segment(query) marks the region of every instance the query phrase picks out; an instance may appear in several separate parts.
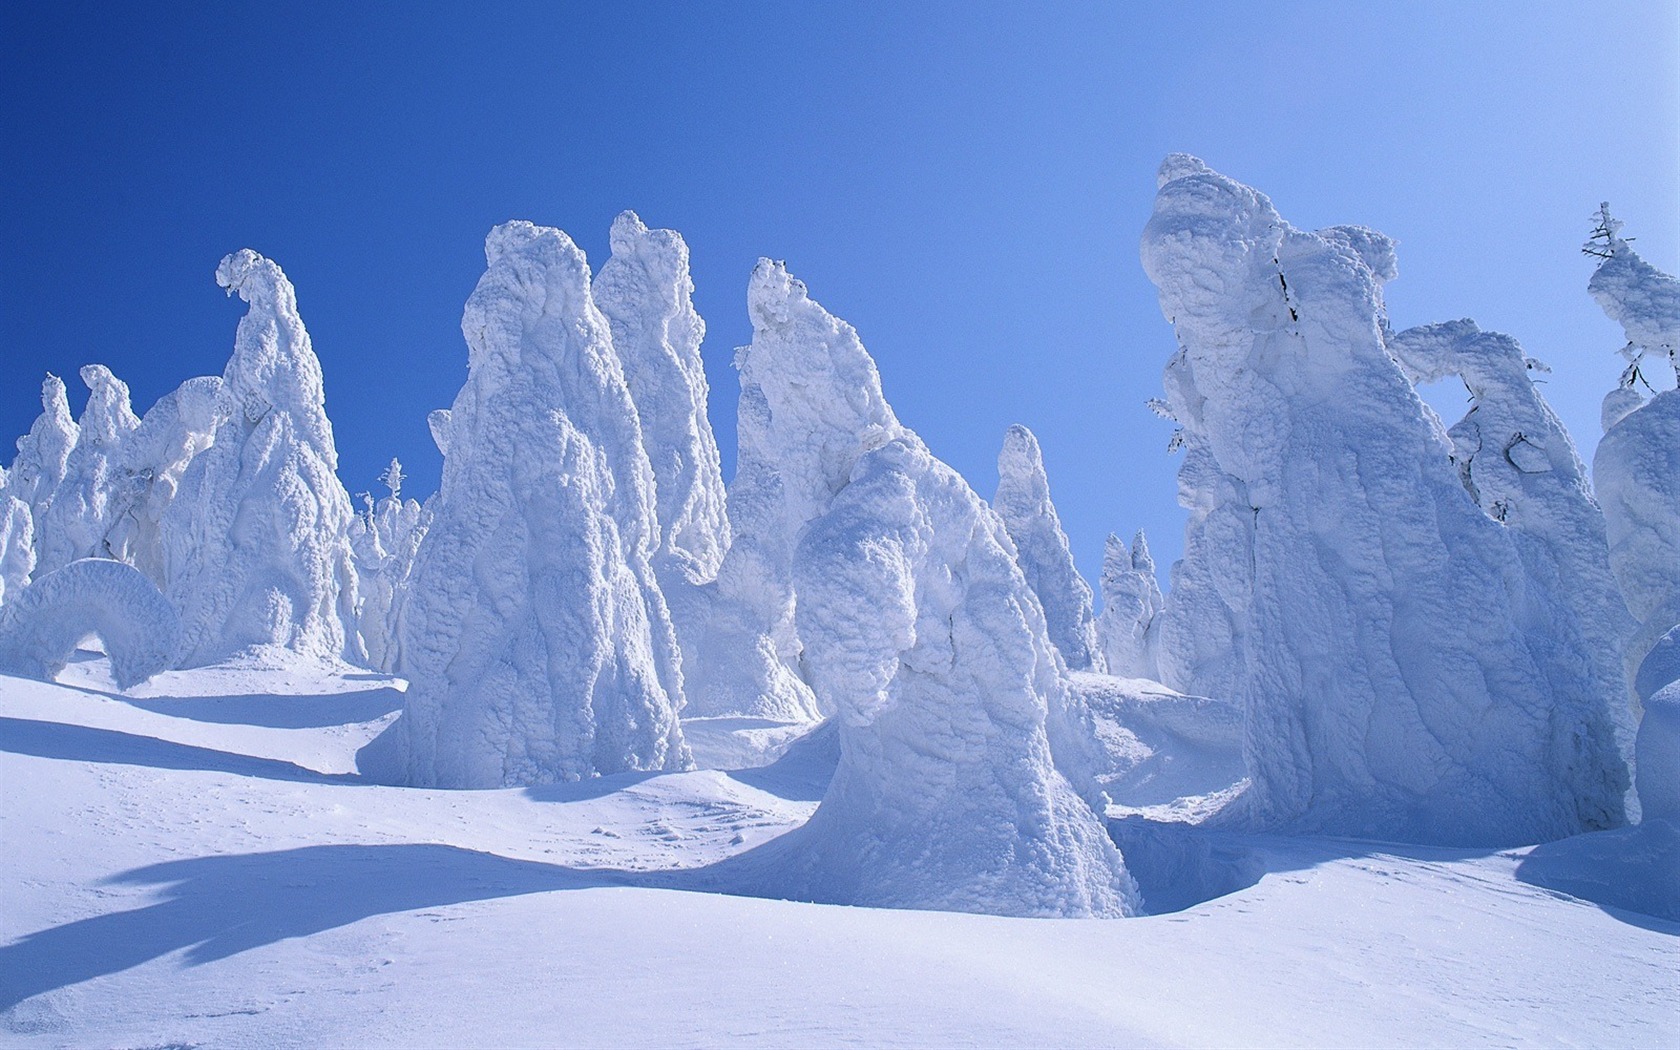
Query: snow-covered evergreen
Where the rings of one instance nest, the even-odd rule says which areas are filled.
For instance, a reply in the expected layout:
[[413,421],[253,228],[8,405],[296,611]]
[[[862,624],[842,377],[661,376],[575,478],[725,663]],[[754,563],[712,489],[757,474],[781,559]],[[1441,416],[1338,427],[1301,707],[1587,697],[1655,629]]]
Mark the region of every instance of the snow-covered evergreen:
[[184,666],[207,664],[257,646],[279,647],[329,661],[365,659],[355,629],[355,581],[347,532],[353,514],[349,498],[336,474],[337,455],[325,410],[321,369],[298,311],[294,288],[278,265],[246,249],[223,258],[215,275],[219,285],[248,303],[218,394],[217,425],[211,446],[192,458],[163,517],[164,559],[170,598],[181,613]]
[[1169,366],[1170,411],[1208,458],[1197,490],[1224,494],[1205,519],[1242,525],[1239,540],[1185,554],[1238,615],[1245,667],[1247,818],[1261,825],[1449,844],[1534,842],[1621,823],[1628,772],[1615,746],[1613,704],[1588,664],[1556,658],[1592,644],[1555,581],[1530,573],[1519,533],[1485,514],[1466,494],[1434,423],[1383,341],[1382,284],[1396,274],[1391,242],[1370,230],[1338,226],[1312,233],[1289,227],[1264,196],[1181,154],[1164,163],[1154,213],[1143,235],[1142,258],[1182,347]]
[[65,461],[64,474],[49,505],[37,519],[39,557],[36,571],[47,574],[79,558],[111,558],[119,554],[106,543],[126,487],[121,468],[126,443],[140,422],[131,409],[128,387],[103,365],[85,365],[79,373],[90,394],[76,428],[76,441]]
[[411,683],[401,717],[360,754],[361,770],[377,779],[419,785],[486,787],[574,780],[596,774],[680,768],[689,761],[676,716],[682,701],[680,656],[650,561],[659,537],[653,474],[609,325],[591,298],[590,272],[582,252],[559,230],[514,221],[491,230],[485,248],[488,267],[464,309],[462,329],[469,348],[469,376],[447,419],[433,414],[433,428],[446,450],[442,483],[402,606],[400,667]]
[[1052,642],[1071,670],[1103,670],[1103,656],[1098,644],[1091,589],[1075,566],[1068,540],[1051,499],[1047,477],[1037,437],[1027,427],[1017,424],[1008,428],[998,461],[999,484],[992,502],[1018,552],[1018,559],[1030,587],[1040,601]]
[[107,559],[82,559],[40,576],[0,607],[0,671],[49,681],[66,666],[87,634],[98,635],[109,657],[111,673],[119,687],[127,689],[172,666],[179,639],[179,624],[173,607],[143,574],[127,564]]
[[221,377],[207,376],[187,380],[149,408],[122,446],[120,475],[113,498],[113,520],[105,541],[111,556],[135,565],[162,589],[168,586],[162,521],[165,513],[179,490],[181,480],[193,458],[211,445],[219,425]]
[[1103,607],[1097,622],[1098,635],[1109,673],[1123,677],[1157,679],[1160,675],[1157,661],[1158,631],[1156,621],[1165,604],[1144,532],[1139,529],[1129,551],[1117,535],[1110,534],[1106,542],[1100,583]]
[[419,502],[400,496],[404,477],[400,462],[394,457],[380,479],[390,493],[375,503],[369,494],[362,494],[368,509],[354,518],[350,527],[350,538],[358,580],[358,625],[370,666],[394,673],[400,661],[398,643],[400,610],[418,550],[431,516]]
[[[1188,512],[1181,558],[1170,567],[1170,588],[1156,623],[1156,660],[1159,680],[1182,693],[1240,700],[1246,675],[1244,631],[1253,582],[1243,566],[1252,560],[1252,511],[1244,497],[1245,484],[1221,469],[1203,436],[1193,427],[1184,427],[1178,432],[1185,458],[1177,476],[1177,502]],[[1166,371],[1165,384],[1170,398],[1196,398],[1194,388],[1182,389],[1177,357]]]
[[[69,408],[66,387],[62,379],[50,373],[43,379],[41,397],[43,411],[32,424],[29,432],[16,442],[17,453],[7,477],[7,493],[28,504],[34,522],[42,522],[65,476],[69,457],[77,441],[78,427]],[[41,552],[41,538],[37,527],[34,543],[38,559]]]
[[33,541],[33,521],[28,504],[7,492],[5,471],[0,470],[0,604],[13,597],[31,580],[36,562]]

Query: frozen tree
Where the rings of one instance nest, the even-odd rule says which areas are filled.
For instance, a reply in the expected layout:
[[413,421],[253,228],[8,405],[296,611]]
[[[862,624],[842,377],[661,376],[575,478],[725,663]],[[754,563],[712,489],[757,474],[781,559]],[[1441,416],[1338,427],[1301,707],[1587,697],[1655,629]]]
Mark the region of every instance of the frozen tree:
[[148,410],[123,445],[119,475],[113,497],[113,521],[105,541],[111,556],[135,565],[161,588],[167,588],[162,518],[179,489],[183,475],[193,458],[211,444],[220,421],[217,416],[221,379],[213,376],[189,379]]
[[1676,347],[1680,345],[1680,281],[1648,265],[1619,235],[1620,223],[1610,218],[1604,205],[1599,218],[1599,233],[1587,245],[1600,260],[1588,290],[1610,318],[1622,326],[1628,341],[1622,352],[1629,364],[1617,389],[1605,397],[1603,418],[1605,430],[1595,455],[1593,477],[1607,523],[1610,562],[1628,607],[1639,624],[1625,651],[1628,671],[1636,671],[1656,641],[1680,621],[1680,388],[1654,392],[1640,369],[1655,355],[1676,364]]
[[6,492],[6,474],[0,469],[0,604],[13,597],[30,581],[36,562],[33,546],[33,523],[28,504]]
[[402,716],[359,755],[360,769],[374,779],[428,786],[483,787],[554,782],[625,771],[682,768],[690,761],[677,723],[683,688],[676,641],[650,562],[659,540],[653,474],[608,323],[593,302],[589,269],[581,251],[559,230],[516,221],[495,228],[486,239],[487,270],[466,304],[461,326],[469,348],[468,378],[445,422],[434,412],[432,427],[446,449],[441,488],[402,603],[400,669],[411,683]]
[[[1253,514],[1244,494],[1245,483],[1220,468],[1203,436],[1194,428],[1182,428],[1177,437],[1185,456],[1177,478],[1178,501],[1188,512],[1182,556],[1170,569],[1171,588],[1154,623],[1158,680],[1185,694],[1240,700],[1246,675],[1244,629],[1252,580],[1247,573],[1225,570],[1251,559]],[[1165,373],[1168,394],[1195,397],[1194,390],[1180,390],[1176,357]]]
[[399,662],[398,627],[400,602],[410,576],[419,544],[427,526],[428,515],[418,502],[401,498],[401,485],[405,478],[399,461],[395,457],[378,479],[387,486],[389,494],[375,503],[369,494],[362,494],[368,509],[351,521],[350,538],[358,580],[358,625],[371,667],[394,672]]
[[617,217],[611,229],[611,255],[594,282],[594,299],[611,326],[613,340],[641,426],[643,442],[654,477],[660,543],[653,564],[683,653],[686,690],[692,694],[705,680],[705,659],[697,647],[712,613],[708,582],[715,576],[730,539],[719,453],[707,413],[708,387],[699,351],[706,327],[693,307],[687,245],[674,230],[649,230],[632,211]]
[[76,430],[76,441],[65,463],[64,475],[51,502],[38,519],[38,572],[47,573],[80,558],[116,556],[105,540],[115,521],[125,487],[120,468],[127,440],[140,423],[131,409],[128,387],[102,365],[85,365],[79,373],[90,394]]
[[125,690],[170,667],[178,644],[179,626],[173,607],[147,578],[132,566],[106,559],[83,559],[40,576],[0,608],[0,666],[5,672],[49,681],[73,658],[79,642],[89,634],[96,634],[104,644],[116,684]]
[[1260,825],[1412,841],[1488,844],[1547,840],[1621,823],[1628,773],[1616,747],[1613,706],[1588,662],[1557,658],[1590,646],[1569,597],[1530,570],[1522,533],[1489,517],[1467,496],[1435,421],[1384,344],[1381,285],[1396,274],[1391,242],[1370,230],[1339,226],[1311,233],[1289,227],[1265,197],[1183,154],[1163,164],[1155,210],[1143,236],[1142,257],[1182,348],[1168,367],[1171,411],[1217,481],[1197,486],[1230,502],[1209,512],[1242,531],[1242,542],[1201,550],[1196,573],[1231,602],[1243,650],[1248,819]]
[[223,258],[215,274],[219,285],[248,303],[217,397],[216,429],[210,446],[192,458],[162,519],[165,573],[171,599],[181,612],[184,666],[204,665],[255,647],[280,647],[328,661],[365,659],[355,629],[356,592],[347,531],[353,514],[348,495],[336,476],[337,455],[325,410],[321,368],[298,312],[294,289],[278,265],[246,249]]
[[1103,670],[1103,659],[1097,640],[1090,587],[1077,571],[1069,545],[1050,497],[1048,482],[1038,441],[1029,429],[1019,424],[1009,427],[998,460],[999,484],[991,505],[1005,525],[1030,588],[1042,604],[1051,639],[1071,670]]
[[1156,619],[1161,613],[1164,602],[1144,532],[1139,529],[1129,552],[1119,537],[1111,534],[1107,539],[1100,583],[1104,608],[1096,624],[1109,673],[1124,677],[1156,679],[1159,673],[1156,658]]
[[[43,410],[32,425],[30,431],[17,441],[17,455],[8,474],[7,493],[29,505],[33,519],[38,523],[43,520],[65,476],[68,460],[78,438],[78,426],[70,412],[65,383],[58,377],[49,373],[43,382],[41,398]],[[37,527],[34,543],[39,556],[41,537]]]

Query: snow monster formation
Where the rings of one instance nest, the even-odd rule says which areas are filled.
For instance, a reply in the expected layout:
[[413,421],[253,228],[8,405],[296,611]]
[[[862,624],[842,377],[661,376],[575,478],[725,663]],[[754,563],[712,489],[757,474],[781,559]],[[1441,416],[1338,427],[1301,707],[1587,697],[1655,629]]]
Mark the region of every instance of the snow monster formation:
[[358,582],[358,625],[371,667],[392,673],[400,662],[398,642],[401,598],[405,593],[419,546],[429,524],[430,514],[416,500],[401,498],[401,485],[405,478],[399,461],[394,457],[379,480],[388,486],[389,495],[374,503],[370,494],[364,493],[359,497],[367,501],[366,511],[353,519],[349,532]]
[[[1155,622],[1158,681],[1187,694],[1235,700],[1241,697],[1246,675],[1245,612],[1250,602],[1252,580],[1249,573],[1223,570],[1252,559],[1252,515],[1241,480],[1220,470],[1205,437],[1194,427],[1182,426],[1175,436],[1185,455],[1178,475],[1177,499],[1188,513],[1182,557],[1170,569],[1171,589]],[[1194,390],[1178,390],[1179,374],[1169,367],[1165,382],[1170,400],[1194,404],[1198,396]]]
[[1589,283],[1589,292],[1609,317],[1623,327],[1628,342],[1621,352],[1629,362],[1619,387],[1605,398],[1603,416],[1605,431],[1594,457],[1594,485],[1607,522],[1611,565],[1629,609],[1639,624],[1625,651],[1629,675],[1636,673],[1657,640],[1680,622],[1680,387],[1652,393],[1641,368],[1667,364],[1680,384],[1680,281],[1645,263],[1619,234],[1621,224],[1609,216],[1607,206],[1600,210],[1599,229],[1585,250],[1601,260]]
[[1100,583],[1103,605],[1097,624],[1098,635],[1109,673],[1117,676],[1157,680],[1159,675],[1156,653],[1158,647],[1156,621],[1165,604],[1144,532],[1136,533],[1130,552],[1116,534],[1107,539]]
[[359,768],[372,779],[421,786],[480,788],[572,781],[598,774],[683,768],[690,762],[677,721],[683,689],[677,645],[650,561],[660,539],[652,470],[607,320],[594,304],[585,256],[562,231],[513,221],[490,231],[485,248],[488,267],[465,306],[461,327],[469,348],[468,378],[447,417],[434,416],[434,429],[447,449],[432,522],[419,551],[401,613],[400,670],[411,682],[401,717],[359,754]]
[[1173,155],[1162,167],[1155,210],[1142,238],[1142,258],[1181,346],[1166,370],[1171,412],[1205,456],[1196,486],[1235,501],[1210,512],[1242,527],[1242,542],[1201,551],[1196,570],[1224,596],[1232,596],[1244,650],[1245,758],[1252,779],[1243,814],[1254,825],[1407,841],[1480,845],[1537,842],[1621,824],[1629,773],[1616,747],[1614,705],[1592,663],[1557,658],[1590,647],[1568,599],[1529,571],[1519,532],[1489,517],[1466,493],[1434,421],[1384,342],[1381,285],[1396,274],[1391,242],[1373,231],[1345,226],[1305,233],[1284,223],[1267,198],[1184,155]]
[[[77,441],[78,427],[69,409],[66,386],[61,378],[48,373],[42,384],[42,412],[33,423],[29,432],[17,441],[17,453],[7,477],[6,492],[29,506],[33,521],[43,521],[66,474],[68,459]],[[38,529],[35,539],[37,558],[40,554],[40,537]]]
[[33,546],[33,521],[28,504],[6,492],[6,473],[0,470],[0,605],[16,596],[31,579],[36,562]]
[[[1023,576],[1003,523],[954,471],[931,455],[918,437],[896,423],[881,396],[875,370],[852,330],[823,311],[781,265],[762,260],[751,282],[756,348],[776,347],[775,358],[752,362],[767,419],[781,419],[785,405],[805,426],[759,433],[776,441],[755,447],[768,463],[797,461],[821,470],[800,493],[808,501],[820,492],[826,506],[802,532],[790,564],[802,665],[824,707],[837,712],[842,756],[833,779],[812,820],[753,856],[763,893],[834,903],[1040,916],[1113,916],[1136,910],[1136,890],[1092,803],[1101,797],[1091,776],[1090,732],[1065,684],[1040,604]],[[812,398],[824,392],[842,399],[827,411]],[[836,380],[849,373],[867,384],[851,388]]]
[[1071,670],[1104,670],[1104,661],[1098,644],[1091,589],[1075,566],[1068,540],[1051,499],[1038,439],[1027,427],[1017,424],[1008,428],[998,461],[999,484],[991,505],[1003,522],[1017,550],[1019,562],[1028,583],[1041,603],[1051,640]]
[[328,661],[365,659],[355,629],[355,583],[347,532],[353,514],[349,498],[336,475],[337,456],[326,412],[321,369],[299,315],[293,287],[278,265],[246,249],[223,258],[215,274],[218,285],[249,303],[217,396],[217,425],[211,446],[192,458],[161,523],[168,594],[182,616],[182,666],[204,665],[256,647],[279,647]]
[[140,422],[131,409],[129,388],[102,365],[84,365],[79,374],[91,393],[76,428],[76,441],[65,461],[64,473],[51,502],[37,520],[39,553],[37,572],[48,573],[81,558],[115,558],[106,537],[115,522],[125,486],[120,471],[125,444]]
[[180,487],[182,479],[193,458],[212,444],[220,421],[217,416],[222,378],[209,376],[190,379],[152,405],[125,441],[120,458],[120,474],[113,497],[113,520],[105,541],[111,556],[136,566],[161,588],[168,588],[163,520]]
[[712,611],[706,584],[716,576],[730,537],[718,447],[707,413],[708,386],[699,350],[706,328],[693,306],[688,247],[675,230],[650,230],[633,211],[619,214],[611,229],[611,254],[593,283],[593,298],[607,321],[640,422],[644,446],[653,473],[660,541],[652,562],[684,655],[685,692],[708,693],[705,662],[696,648]]
[[147,578],[133,567],[110,559],[83,559],[41,576],[0,607],[0,671],[50,681],[74,656],[79,642],[89,634],[97,634],[104,643],[116,684],[125,690],[171,667],[178,643],[179,624],[173,607]]

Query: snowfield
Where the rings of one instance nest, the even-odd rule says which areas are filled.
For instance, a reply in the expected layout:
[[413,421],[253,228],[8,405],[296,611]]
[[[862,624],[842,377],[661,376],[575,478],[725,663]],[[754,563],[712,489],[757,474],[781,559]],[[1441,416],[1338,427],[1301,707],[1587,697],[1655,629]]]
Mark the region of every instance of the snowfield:
[[[776,839],[812,814],[837,752],[823,730],[758,768],[612,776],[564,786],[455,791],[370,785],[354,775],[354,755],[401,707],[403,682],[362,671],[328,671],[288,653],[163,675],[119,693],[104,658],[85,652],[54,684],[0,677],[0,876],[0,1041],[10,1046],[637,1045],[1526,1045],[1657,1046],[1680,1034],[1680,922],[1595,904],[1527,881],[1543,866],[1555,883],[1594,835],[1535,850],[1454,850],[1327,838],[1237,835],[1167,822],[1173,790],[1199,791],[1235,769],[1241,744],[1187,715],[1206,703],[1142,682],[1076,675],[1110,753],[1128,755],[1125,774],[1107,778],[1120,845],[1151,838],[1128,862],[1150,908],[1181,904],[1164,891],[1235,890],[1177,911],[1128,919],[1052,920],[817,905],[730,895],[720,863]],[[792,733],[764,720],[712,721],[694,735],[700,757],[767,762]]]

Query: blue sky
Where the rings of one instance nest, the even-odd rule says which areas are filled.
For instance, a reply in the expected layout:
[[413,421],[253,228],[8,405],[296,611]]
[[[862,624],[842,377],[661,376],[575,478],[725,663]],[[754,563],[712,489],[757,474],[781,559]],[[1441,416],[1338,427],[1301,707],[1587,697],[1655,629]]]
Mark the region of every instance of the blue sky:
[[459,311],[483,267],[482,238],[492,224],[519,217],[566,229],[600,265],[612,216],[627,206],[691,244],[716,430],[732,473],[736,392],[731,349],[748,340],[745,279],[760,254],[784,259],[820,301],[860,329],[898,414],[989,497],[1004,428],[1021,421],[1040,434],[1056,498],[1082,568],[1094,581],[1105,533],[1147,527],[1163,569],[1181,546],[1168,425],[1146,411],[1174,342],[1136,257],[1162,155],[1182,149],[1267,192],[1296,226],[1364,223],[1399,239],[1401,276],[1388,290],[1396,326],[1467,316],[1514,335],[1555,370],[1545,391],[1590,457],[1600,397],[1617,376],[1619,335],[1584,293],[1590,265],[1577,251],[1596,203],[1608,198],[1650,261],[1673,272],[1680,260],[1680,7],[1670,3],[593,4],[96,6],[0,4],[0,447],[29,427],[43,371],[67,376],[79,411],[78,366],[97,360],[131,383],[139,411],[187,377],[222,371],[240,310],[213,285],[215,262],[240,246],[274,257],[292,278],[324,370],[345,485],[364,490],[393,453],[407,464],[416,496],[434,489],[440,463],[425,430],[426,411],[450,404],[466,371]]

